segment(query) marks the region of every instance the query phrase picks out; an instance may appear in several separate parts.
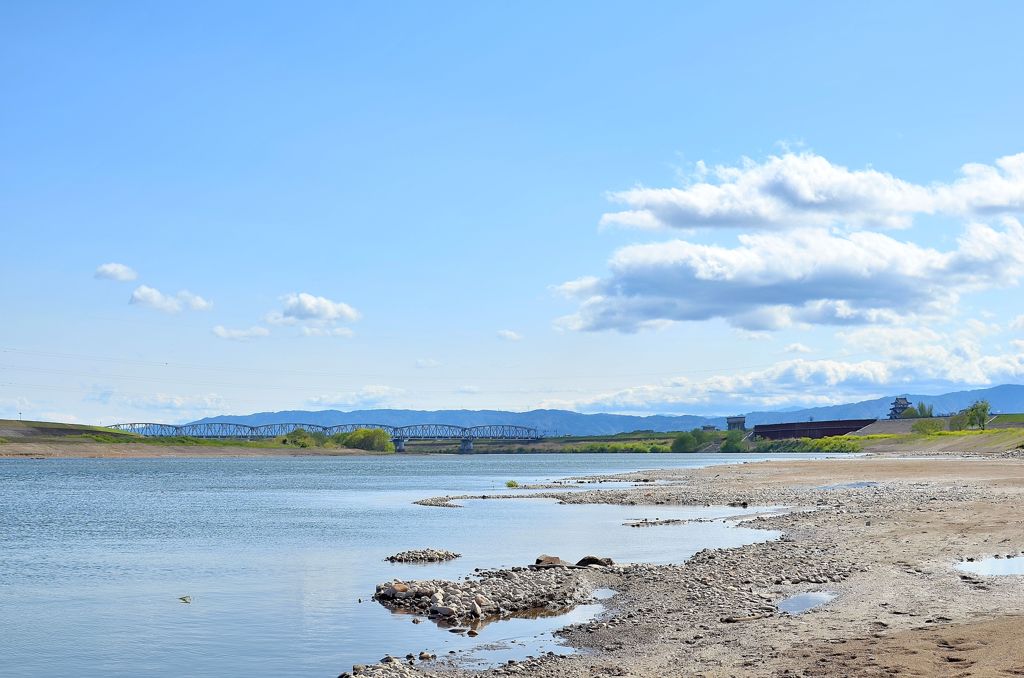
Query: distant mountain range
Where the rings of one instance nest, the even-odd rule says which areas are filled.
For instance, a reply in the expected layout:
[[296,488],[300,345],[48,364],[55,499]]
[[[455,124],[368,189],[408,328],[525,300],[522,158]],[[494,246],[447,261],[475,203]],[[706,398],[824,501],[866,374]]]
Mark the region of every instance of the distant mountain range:
[[[546,432],[564,435],[604,435],[641,430],[666,431],[688,430],[707,424],[725,427],[725,416],[667,415],[642,416],[611,414],[586,414],[563,410],[536,410],[525,412],[512,412],[497,410],[433,410],[371,409],[346,412],[335,410],[312,411],[296,410],[210,417],[194,423],[227,422],[254,425],[274,423],[304,423],[326,425],[370,423],[394,426],[428,423],[443,423],[464,426],[476,426],[490,424],[507,424],[533,427]],[[747,425],[814,420],[883,418],[887,416],[892,400],[898,395],[906,396],[913,403],[923,402],[932,405],[936,414],[958,411],[978,400],[988,400],[994,412],[1024,412],[1024,385],[1003,385],[990,388],[934,395],[899,394],[853,403],[785,411],[746,412]]]

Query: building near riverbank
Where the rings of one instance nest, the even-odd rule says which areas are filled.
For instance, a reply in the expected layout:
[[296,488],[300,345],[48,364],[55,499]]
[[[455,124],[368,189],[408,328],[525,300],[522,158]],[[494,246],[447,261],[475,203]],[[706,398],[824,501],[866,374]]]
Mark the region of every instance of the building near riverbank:
[[753,433],[754,439],[776,440],[798,438],[820,438],[843,435],[856,432],[871,424],[875,423],[878,419],[853,419],[849,420],[828,420],[754,425]]

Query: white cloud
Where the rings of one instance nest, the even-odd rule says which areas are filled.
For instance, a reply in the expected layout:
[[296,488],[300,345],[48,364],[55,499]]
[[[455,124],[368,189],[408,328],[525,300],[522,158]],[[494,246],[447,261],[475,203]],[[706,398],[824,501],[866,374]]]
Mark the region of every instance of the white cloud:
[[302,322],[300,331],[303,336],[312,337],[351,337],[355,334],[350,328],[338,326],[340,323],[358,320],[362,315],[349,304],[303,292],[288,294],[281,298],[284,303],[282,310],[269,312],[264,318],[267,323],[278,325],[294,325]]
[[795,405],[809,406],[843,402],[847,394],[874,390],[890,383],[894,377],[891,368],[882,361],[847,362],[834,360],[793,360],[784,361],[765,369],[699,379],[680,377],[573,400],[547,400],[540,407],[566,407],[586,412],[598,411],[652,413],[657,412],[694,412],[714,408],[716,412],[781,407]]
[[313,397],[308,400],[309,405],[321,407],[370,408],[393,406],[395,398],[404,394],[405,390],[382,385],[368,385],[356,391],[327,394]]
[[502,329],[496,333],[498,338],[509,341],[519,341],[523,339],[522,335],[512,330],[508,329]]
[[694,180],[681,188],[638,188],[612,193],[610,198],[630,209],[603,215],[601,223],[638,227],[786,229],[800,227],[841,225],[865,228],[903,228],[911,225],[916,215],[988,216],[1024,210],[1024,153],[998,158],[993,165],[972,163],[961,166],[961,178],[952,183],[916,184],[873,169],[851,170],[810,152],[773,155],[760,164],[747,158],[738,166],[717,166],[709,170],[702,162]]
[[442,366],[441,362],[435,359],[429,358],[422,358],[415,361],[415,367],[418,369],[431,369],[438,368]]
[[177,299],[191,310],[206,311],[213,309],[213,303],[205,299],[186,290],[182,290],[177,295]]
[[129,300],[130,304],[144,306],[168,313],[176,313],[181,311],[184,306],[190,309],[204,311],[212,309],[213,304],[201,297],[185,290],[181,291],[173,296],[165,294],[154,288],[144,285],[140,285],[133,291]]
[[226,404],[223,398],[217,394],[195,395],[178,395],[157,393],[152,395],[122,398],[122,402],[128,406],[140,409],[181,412],[218,412],[223,410]]
[[480,387],[472,385],[464,385],[456,388],[456,393],[463,394],[477,394],[481,392]]
[[181,311],[181,303],[174,297],[165,295],[156,289],[145,285],[141,285],[132,292],[129,303],[144,306],[169,313],[175,313]]
[[839,235],[820,228],[740,235],[738,247],[699,244],[683,240],[629,246],[616,251],[609,264],[612,273],[606,279],[584,278],[561,285],[557,290],[582,302],[577,313],[560,320],[561,326],[581,330],[615,329],[628,332],[663,322],[723,318],[736,327],[755,331],[776,329],[797,324],[837,325],[895,323],[908,315],[948,314],[963,293],[1016,284],[1024,273],[1024,229],[1017,220],[1005,219],[1002,230],[981,224],[969,224],[951,251],[938,251],[867,230]]
[[1024,378],[1024,354],[986,352],[981,339],[989,333],[988,328],[975,328],[965,325],[955,332],[941,332],[930,328],[868,327],[839,333],[839,337],[852,348],[877,354],[889,362],[904,382],[936,384],[940,386],[974,385],[981,386],[1014,381]]
[[786,346],[785,351],[788,353],[811,353],[813,349],[802,343],[796,342],[790,344]]
[[216,325],[212,331],[218,338],[229,340],[244,341],[259,337],[268,336],[270,333],[268,329],[260,326],[253,326],[247,329],[228,329],[221,325]]
[[326,336],[350,338],[355,334],[352,329],[345,327],[328,327],[302,326],[301,331],[303,336],[319,337]]
[[96,270],[94,274],[94,278],[113,280],[121,282],[131,281],[137,279],[137,272],[125,264],[111,262],[100,265]]
[[304,293],[289,294],[284,297],[284,307],[280,314],[274,316],[279,322],[312,321],[328,322],[347,321],[354,321],[360,319],[360,313],[348,304],[331,300],[325,297]]
[[[1009,349],[984,345],[994,333],[990,324],[953,321],[946,330],[922,326],[884,326],[848,328],[835,334],[848,354],[873,356],[867,360],[835,358],[814,360],[799,358],[786,359],[766,368],[700,378],[682,376],[593,395],[582,395],[575,399],[555,399],[541,402],[540,407],[566,407],[579,410],[650,413],[723,413],[797,406],[811,406],[849,402],[883,396],[895,392],[939,392],[1020,382],[1024,377],[1024,340],[1011,340]],[[798,343],[786,348],[801,354],[807,347]]]
[[1024,315],[1019,315],[1010,323],[1010,328],[1016,330],[1024,330]]

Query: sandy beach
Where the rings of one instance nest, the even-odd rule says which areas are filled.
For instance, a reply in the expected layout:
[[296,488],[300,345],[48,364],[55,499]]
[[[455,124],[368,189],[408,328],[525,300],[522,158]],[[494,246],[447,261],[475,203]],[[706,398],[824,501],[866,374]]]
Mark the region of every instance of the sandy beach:
[[[586,651],[568,656],[544,656],[478,673],[441,661],[409,662],[403,659],[357,668],[356,675],[523,676],[578,677],[605,676],[1023,676],[1024,576],[977,576],[955,569],[965,559],[1024,557],[1024,467],[1016,451],[979,458],[900,458],[873,456],[841,459],[775,462],[627,474],[614,479],[655,481],[638,488],[551,493],[565,502],[644,504],[738,504],[788,506],[788,514],[756,516],[747,525],[783,531],[779,540],[727,550],[703,551],[682,565],[641,565],[566,571],[574,587],[612,587],[616,591],[599,620],[562,630],[567,644]],[[794,594],[825,591],[837,594],[831,602],[801,614],[783,614],[776,605]],[[667,538],[666,527],[645,527],[652,539]],[[581,554],[555,554],[571,559]]]

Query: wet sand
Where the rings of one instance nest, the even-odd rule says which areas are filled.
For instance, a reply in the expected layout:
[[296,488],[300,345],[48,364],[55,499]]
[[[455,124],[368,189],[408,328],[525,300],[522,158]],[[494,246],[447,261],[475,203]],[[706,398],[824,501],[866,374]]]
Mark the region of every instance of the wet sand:
[[[566,657],[546,656],[477,673],[441,660],[412,667],[402,662],[371,665],[360,672],[368,676],[494,676],[515,675],[564,678],[602,676],[1024,676],[1024,576],[984,577],[961,572],[954,566],[963,559],[991,556],[1024,557],[1024,462],[1012,455],[983,458],[897,459],[880,457],[776,462],[627,474],[617,478],[660,480],[637,488],[552,493],[565,502],[660,504],[784,504],[795,509],[789,514],[754,518],[748,525],[784,531],[781,540],[733,549],[701,552],[682,565],[616,568],[600,573],[601,584],[617,591],[598,621],[564,629],[562,634],[570,645],[590,651]],[[775,605],[793,594],[825,590],[839,594],[833,601],[799,615],[782,614]],[[671,527],[644,527],[652,539],[671,539]]]

